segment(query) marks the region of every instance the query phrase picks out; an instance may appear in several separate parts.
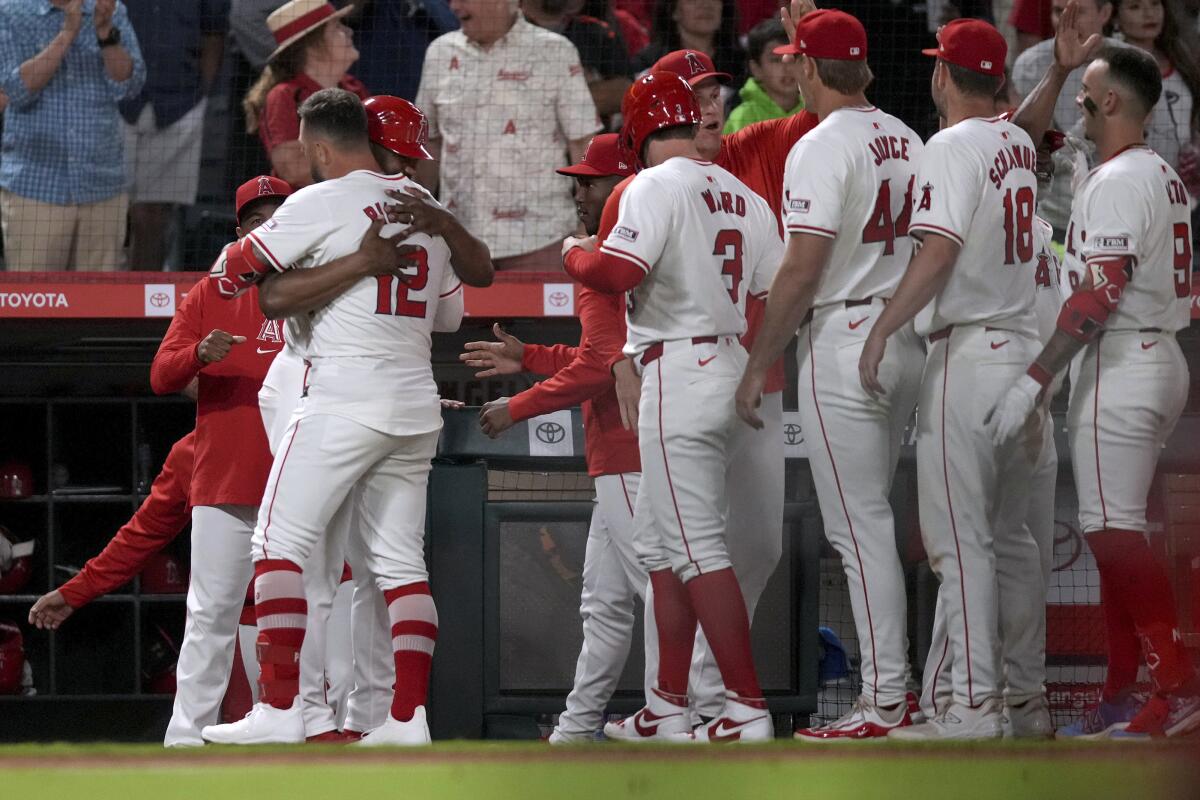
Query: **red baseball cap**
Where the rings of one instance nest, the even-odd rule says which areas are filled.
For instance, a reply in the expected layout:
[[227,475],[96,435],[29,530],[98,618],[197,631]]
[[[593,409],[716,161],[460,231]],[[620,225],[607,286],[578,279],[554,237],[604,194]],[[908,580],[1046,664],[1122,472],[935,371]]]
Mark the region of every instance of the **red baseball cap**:
[[711,57],[700,51],[687,49],[670,52],[654,63],[648,71],[650,73],[661,71],[672,72],[682,77],[693,87],[702,81],[709,78],[715,78],[722,83],[728,83],[732,81],[732,76],[727,73],[717,71]]
[[618,143],[619,135],[615,133],[607,133],[595,136],[589,141],[582,160],[577,164],[555,170],[558,174],[576,177],[594,177],[627,176],[634,174],[633,164],[622,157]]
[[1003,76],[1007,50],[1007,44],[1003,36],[993,25],[981,19],[962,18],[951,21],[937,31],[938,48],[934,49],[923,49],[922,53],[985,75]]
[[261,175],[245,182],[236,190],[235,205],[235,217],[240,223],[243,210],[247,205],[262,198],[273,197],[285,198],[293,192],[292,187],[286,182],[274,176]]
[[774,48],[773,53],[780,55],[804,55],[814,58],[856,61],[865,60],[867,56],[867,37],[862,23],[853,15],[834,9],[819,9],[803,15],[797,24],[793,43]]

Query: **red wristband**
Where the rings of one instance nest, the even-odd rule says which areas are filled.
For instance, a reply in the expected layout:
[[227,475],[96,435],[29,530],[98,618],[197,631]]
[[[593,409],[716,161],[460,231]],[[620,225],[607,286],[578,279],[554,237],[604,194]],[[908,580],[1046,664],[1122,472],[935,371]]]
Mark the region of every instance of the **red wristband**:
[[1034,362],[1027,370],[1027,374],[1037,382],[1043,388],[1047,387],[1053,379],[1053,375],[1038,363]]

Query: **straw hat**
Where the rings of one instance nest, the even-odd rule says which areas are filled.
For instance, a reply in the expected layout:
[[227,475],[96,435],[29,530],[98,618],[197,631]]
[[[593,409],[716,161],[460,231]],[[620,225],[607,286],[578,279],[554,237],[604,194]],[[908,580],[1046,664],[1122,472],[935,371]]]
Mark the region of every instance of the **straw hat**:
[[267,24],[277,44],[276,48],[267,61],[274,60],[281,52],[320,26],[332,20],[339,19],[354,10],[352,5],[347,5],[339,10],[324,0],[291,0],[270,14],[267,19]]

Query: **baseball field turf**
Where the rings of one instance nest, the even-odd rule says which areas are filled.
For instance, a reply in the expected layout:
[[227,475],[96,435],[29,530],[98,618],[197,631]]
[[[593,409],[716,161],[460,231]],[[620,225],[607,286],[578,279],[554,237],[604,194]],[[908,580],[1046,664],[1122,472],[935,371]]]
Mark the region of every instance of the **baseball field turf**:
[[685,800],[786,797],[825,800],[890,798],[975,800],[1047,798],[1054,800],[1197,800],[1200,796],[1200,742],[1176,744],[1044,745],[1003,744],[899,747],[887,744],[816,746],[780,742],[773,745],[712,748],[656,748],[603,745],[552,750],[544,744],[450,742],[422,750],[362,751],[313,747],[166,751],[154,746],[89,745],[19,745],[0,748],[0,797],[15,800],[75,798],[118,800],[317,798],[321,800],[479,798],[582,800],[628,797]]

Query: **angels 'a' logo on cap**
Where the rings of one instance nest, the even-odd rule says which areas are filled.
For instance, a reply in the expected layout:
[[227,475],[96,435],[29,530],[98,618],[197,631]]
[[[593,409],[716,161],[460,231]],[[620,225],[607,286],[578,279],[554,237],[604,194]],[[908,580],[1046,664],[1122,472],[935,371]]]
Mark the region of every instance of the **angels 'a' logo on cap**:
[[692,76],[705,72],[705,69],[695,52],[688,51],[685,56],[687,62],[690,70]]
[[268,177],[262,176],[258,179],[257,188],[257,192],[258,196],[272,195],[277,193]]

